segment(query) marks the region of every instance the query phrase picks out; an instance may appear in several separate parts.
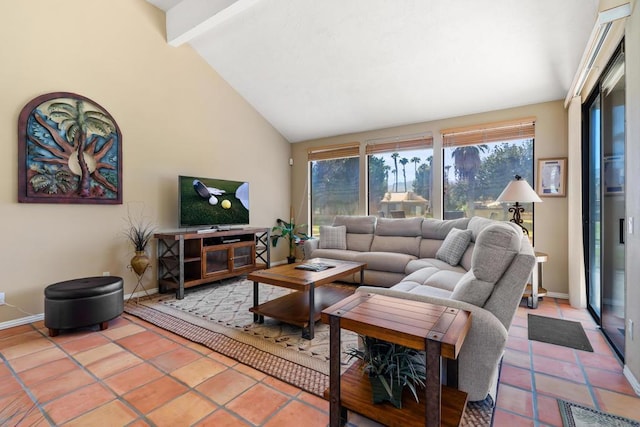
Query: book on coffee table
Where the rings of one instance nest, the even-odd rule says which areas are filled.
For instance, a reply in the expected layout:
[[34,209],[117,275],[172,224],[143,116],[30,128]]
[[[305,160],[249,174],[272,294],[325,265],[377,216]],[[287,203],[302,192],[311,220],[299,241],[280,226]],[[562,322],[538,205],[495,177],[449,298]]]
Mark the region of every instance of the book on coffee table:
[[317,272],[319,271],[323,271],[329,268],[335,267],[335,265],[319,262],[311,262],[307,263],[304,263],[296,266],[295,268],[298,269]]

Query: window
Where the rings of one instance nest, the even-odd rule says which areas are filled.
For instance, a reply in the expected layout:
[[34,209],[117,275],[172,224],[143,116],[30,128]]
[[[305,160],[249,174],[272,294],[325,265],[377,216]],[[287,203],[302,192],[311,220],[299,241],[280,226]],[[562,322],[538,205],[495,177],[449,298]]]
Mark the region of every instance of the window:
[[370,215],[376,215],[382,217],[419,217],[432,216],[431,196],[433,173],[433,137],[424,135],[410,140],[375,143],[368,143],[366,149],[368,168],[368,210]]
[[356,215],[359,211],[359,143],[354,143],[327,147],[318,147],[309,149],[308,153],[310,181],[310,215],[311,219],[310,230],[312,235],[319,236],[319,226],[332,224],[335,215]]
[[[504,221],[508,221],[511,217],[508,211],[510,204],[495,201],[505,187],[516,174],[522,176],[533,188],[534,180],[534,118],[519,120],[466,128],[443,130],[443,218],[450,219],[463,217],[480,216]],[[531,203],[524,203],[523,225],[531,231],[533,227],[533,208]]]

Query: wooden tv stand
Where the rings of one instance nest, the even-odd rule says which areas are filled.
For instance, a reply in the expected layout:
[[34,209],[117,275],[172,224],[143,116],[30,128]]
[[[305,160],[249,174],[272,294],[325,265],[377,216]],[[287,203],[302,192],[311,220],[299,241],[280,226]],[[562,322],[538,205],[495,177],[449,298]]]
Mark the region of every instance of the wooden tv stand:
[[270,228],[247,227],[242,229],[233,229],[221,231],[212,230],[208,232],[182,231],[157,233],[153,236],[158,239],[157,252],[157,272],[159,292],[164,293],[171,289],[175,289],[177,299],[182,299],[186,288],[248,273],[257,269],[270,268],[270,249],[269,244]]

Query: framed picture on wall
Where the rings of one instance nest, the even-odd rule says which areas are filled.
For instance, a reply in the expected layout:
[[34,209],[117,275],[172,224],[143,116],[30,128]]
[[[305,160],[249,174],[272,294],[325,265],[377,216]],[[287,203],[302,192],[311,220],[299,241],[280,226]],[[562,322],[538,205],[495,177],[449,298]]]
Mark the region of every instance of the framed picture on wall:
[[537,194],[541,197],[565,197],[566,195],[567,171],[567,158],[547,158],[538,160],[537,179]]
[[604,191],[605,195],[624,194],[624,158],[620,155],[615,156],[604,156]]

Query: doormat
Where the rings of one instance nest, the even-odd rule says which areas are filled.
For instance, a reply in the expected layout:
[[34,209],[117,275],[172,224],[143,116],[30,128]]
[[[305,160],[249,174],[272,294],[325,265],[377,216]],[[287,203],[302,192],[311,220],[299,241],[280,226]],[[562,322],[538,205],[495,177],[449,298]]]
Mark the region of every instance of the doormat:
[[636,421],[615,415],[604,413],[600,411],[580,405],[559,399],[557,399],[564,427],[587,427],[591,426],[616,427],[640,427],[640,423]]
[[580,322],[579,322],[528,314],[528,339],[572,348],[585,351],[593,352],[593,349]]

